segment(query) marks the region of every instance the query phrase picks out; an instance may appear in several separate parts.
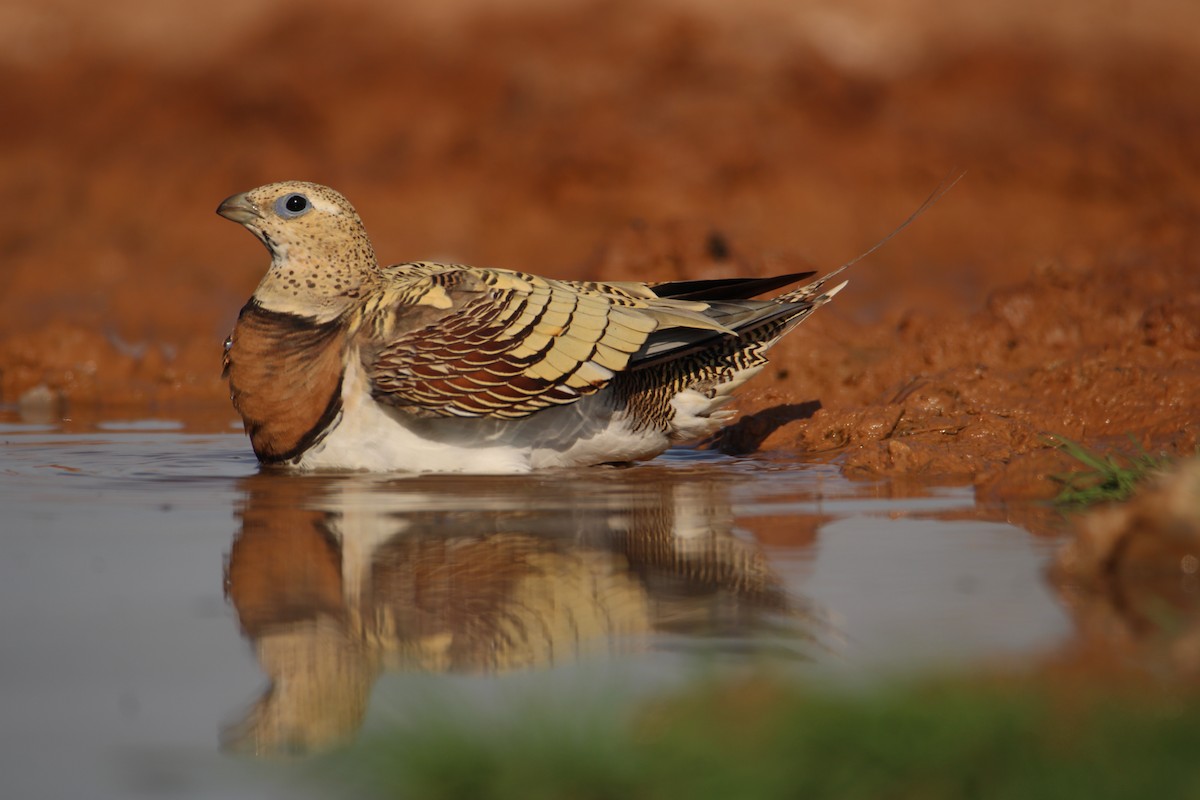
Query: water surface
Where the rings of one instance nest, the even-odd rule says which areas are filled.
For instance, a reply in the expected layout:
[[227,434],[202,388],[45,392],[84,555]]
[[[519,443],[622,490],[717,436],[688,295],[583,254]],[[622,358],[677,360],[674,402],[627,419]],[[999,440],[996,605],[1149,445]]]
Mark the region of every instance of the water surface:
[[551,703],[622,702],[668,689],[702,669],[734,669],[763,663],[838,680],[867,680],[899,670],[1037,656],[1066,638],[1070,623],[1040,577],[1048,546],[1013,524],[981,521],[970,489],[923,489],[843,480],[833,465],[776,458],[738,459],[684,449],[642,466],[508,477],[292,476],[260,472],[241,433],[193,433],[171,420],[113,420],[82,431],[9,422],[0,427],[0,508],[3,513],[0,567],[0,769],[11,797],[295,797],[303,756],[339,746],[413,708],[441,704],[467,716],[514,713],[532,696]]

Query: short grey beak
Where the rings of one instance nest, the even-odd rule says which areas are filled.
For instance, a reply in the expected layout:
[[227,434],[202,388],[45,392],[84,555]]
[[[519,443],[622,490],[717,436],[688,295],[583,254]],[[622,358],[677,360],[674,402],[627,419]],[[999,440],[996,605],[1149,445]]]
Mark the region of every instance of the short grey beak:
[[261,219],[262,215],[258,209],[248,198],[245,193],[238,193],[227,198],[218,206],[216,213],[226,218],[244,225],[248,224],[257,219]]

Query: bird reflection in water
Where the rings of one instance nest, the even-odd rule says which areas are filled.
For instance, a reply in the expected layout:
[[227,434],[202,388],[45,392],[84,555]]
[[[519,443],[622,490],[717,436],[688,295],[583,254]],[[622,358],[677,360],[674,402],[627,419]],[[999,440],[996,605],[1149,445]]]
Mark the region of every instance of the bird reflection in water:
[[491,673],[561,664],[592,653],[644,649],[653,634],[746,637],[750,632],[780,625],[802,642],[813,616],[799,599],[786,593],[755,540],[734,534],[728,479],[687,469],[640,468],[548,477],[472,478],[441,476],[401,479],[354,475],[296,476],[264,473],[245,479],[241,526],[227,559],[226,592],[271,684],[243,717],[223,733],[225,750],[260,755],[311,753],[352,739],[362,721],[373,682],[382,671]]

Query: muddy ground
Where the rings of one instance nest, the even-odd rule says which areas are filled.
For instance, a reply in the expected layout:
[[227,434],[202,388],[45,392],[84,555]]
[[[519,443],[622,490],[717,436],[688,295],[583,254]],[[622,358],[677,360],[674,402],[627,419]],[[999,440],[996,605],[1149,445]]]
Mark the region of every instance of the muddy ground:
[[270,181],[294,178],[333,184],[356,203],[384,261],[432,258],[526,269],[562,277],[666,279],[833,268],[889,233],[947,176],[966,172],[959,184],[908,230],[852,270],[850,287],[777,348],[774,367],[741,397],[742,420],[709,444],[737,454],[767,449],[837,457],[850,475],[905,474],[922,481],[973,482],[991,497],[1045,496],[1066,461],[1044,443],[1050,432],[1102,447],[1129,442],[1175,453],[1196,449],[1200,411],[1200,55],[1183,32],[1200,29],[1200,10],[1186,0],[1149,2],[1134,16],[1119,3],[973,3],[915,2],[900,11],[887,3],[754,2],[735,13],[711,3],[519,3],[502,16],[470,1],[412,15],[361,2],[333,14],[314,5],[214,2],[198,18],[190,6],[124,0],[108,12],[64,0],[52,4],[10,3],[0,39],[0,191],[0,401],[30,417],[67,416],[78,424],[102,414],[172,416],[224,430],[233,416],[219,373],[220,343],[267,262],[248,233],[212,214],[224,196]]

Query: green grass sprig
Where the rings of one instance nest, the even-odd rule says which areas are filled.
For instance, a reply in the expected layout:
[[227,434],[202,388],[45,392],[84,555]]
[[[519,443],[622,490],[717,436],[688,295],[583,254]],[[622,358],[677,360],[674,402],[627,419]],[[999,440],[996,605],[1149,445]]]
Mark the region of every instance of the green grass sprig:
[[1063,488],[1053,501],[1057,506],[1082,508],[1105,502],[1118,502],[1126,500],[1149,478],[1166,470],[1172,462],[1169,456],[1148,454],[1131,436],[1136,452],[1131,453],[1116,451],[1104,454],[1089,450],[1079,443],[1061,436],[1050,436],[1049,443],[1066,453],[1087,468],[1082,470],[1052,475],[1052,479],[1062,484]]

